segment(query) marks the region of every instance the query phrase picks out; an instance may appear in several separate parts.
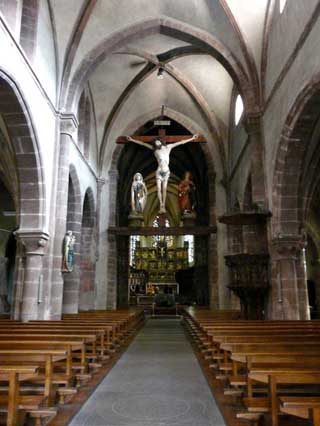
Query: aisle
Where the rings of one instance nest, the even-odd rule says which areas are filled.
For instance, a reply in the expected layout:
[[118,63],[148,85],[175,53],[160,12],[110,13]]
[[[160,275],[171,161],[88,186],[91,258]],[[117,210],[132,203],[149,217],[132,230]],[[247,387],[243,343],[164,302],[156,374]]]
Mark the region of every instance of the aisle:
[[107,376],[70,424],[72,426],[223,426],[224,422],[212,396],[197,360],[178,320],[174,319],[150,319],[126,352]]

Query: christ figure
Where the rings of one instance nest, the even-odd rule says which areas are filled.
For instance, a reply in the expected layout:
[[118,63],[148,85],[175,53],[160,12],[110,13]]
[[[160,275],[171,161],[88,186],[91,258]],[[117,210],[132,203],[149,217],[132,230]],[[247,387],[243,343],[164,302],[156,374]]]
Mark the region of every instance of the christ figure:
[[188,139],[180,141],[167,145],[165,141],[159,137],[155,138],[155,139],[151,145],[147,143],[139,141],[134,139],[129,136],[126,137],[128,141],[138,144],[147,148],[153,150],[155,156],[158,163],[158,167],[156,171],[156,176],[157,190],[160,207],[159,214],[167,212],[165,206],[166,202],[167,188],[168,182],[170,175],[169,163],[171,150],[178,146],[191,142],[195,141],[198,137],[198,135],[194,135],[194,136]]

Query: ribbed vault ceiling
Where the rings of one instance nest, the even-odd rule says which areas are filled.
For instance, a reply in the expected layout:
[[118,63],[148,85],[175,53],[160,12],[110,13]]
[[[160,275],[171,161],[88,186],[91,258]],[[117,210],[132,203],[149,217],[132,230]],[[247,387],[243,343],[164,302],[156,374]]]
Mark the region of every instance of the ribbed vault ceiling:
[[[158,117],[162,105],[195,122],[208,139],[208,143],[216,145],[211,148],[222,172],[226,166],[226,138],[230,117],[230,105],[234,82],[224,65],[230,59],[241,72],[242,83],[257,90],[256,98],[259,103],[259,85],[263,32],[268,0],[253,1],[249,0],[130,0],[51,0],[56,28],[61,87],[78,99],[85,85],[90,87],[96,120],[98,144],[100,148],[100,165],[107,163],[111,159],[115,139],[136,120],[152,111],[156,111]],[[216,42],[224,48],[224,58],[206,47],[207,40],[213,46]],[[166,69],[163,81],[156,78],[159,67]],[[160,17],[162,24],[152,26],[149,22]],[[67,109],[73,104],[63,98],[61,102]]]

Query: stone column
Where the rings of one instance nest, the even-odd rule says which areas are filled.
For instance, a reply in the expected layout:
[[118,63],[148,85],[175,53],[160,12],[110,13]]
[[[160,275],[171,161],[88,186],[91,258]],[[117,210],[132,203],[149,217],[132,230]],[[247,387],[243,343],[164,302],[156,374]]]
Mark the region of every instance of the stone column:
[[25,259],[24,268],[24,276],[22,286],[22,294],[21,303],[22,301],[20,316],[22,321],[34,320],[38,319],[38,307],[41,302],[41,294],[43,290],[42,274],[43,258],[49,237],[49,235],[41,231],[25,231],[21,230],[16,233],[17,238],[24,248],[24,255]]
[[55,232],[53,252],[52,275],[52,281],[50,299],[50,314],[48,319],[60,319],[62,313],[63,291],[64,282],[61,270],[62,266],[62,250],[63,240],[66,230],[67,209],[68,195],[69,171],[69,156],[71,139],[74,138],[77,128],[77,123],[75,117],[70,115],[63,115],[60,119],[60,141],[59,166],[56,201],[55,222]]
[[95,298],[94,305],[95,309],[105,309],[106,305],[107,291],[105,279],[105,271],[101,271],[100,252],[104,253],[105,238],[101,234],[101,230],[102,226],[101,222],[102,196],[102,191],[106,183],[106,180],[102,178],[97,178],[97,199],[96,222],[96,246],[95,255],[96,263],[95,286]]
[[[209,302],[210,309],[219,309],[219,272],[218,262],[217,239],[217,234],[209,234],[207,241],[207,251],[208,255],[201,265],[207,267],[208,274],[207,281],[208,282]],[[197,238],[195,236],[195,260],[198,252]],[[203,244],[203,240],[201,248],[205,254]],[[196,276],[195,279],[196,282]]]
[[250,142],[251,150],[251,164],[252,186],[252,194],[253,202],[261,207],[265,207],[265,183],[264,162],[263,137],[261,129],[261,122],[262,122],[260,114],[251,114],[246,117],[246,130],[248,134]]
[[306,271],[303,261],[304,257],[305,240],[303,236],[299,235],[280,235],[272,240],[271,257],[271,281],[272,285],[270,299],[270,306],[269,313],[272,319],[294,320],[305,319],[309,319]]
[[127,307],[129,302],[128,297],[128,287],[129,253],[129,237],[125,236],[118,236],[117,239],[117,293],[116,295],[118,307],[122,308]]
[[[108,260],[107,269],[107,309],[116,309],[117,305],[117,246],[116,236],[107,236],[107,256]],[[117,169],[110,171],[108,176],[109,202],[109,215],[108,226],[116,226],[117,210],[117,193],[118,179],[119,177]]]

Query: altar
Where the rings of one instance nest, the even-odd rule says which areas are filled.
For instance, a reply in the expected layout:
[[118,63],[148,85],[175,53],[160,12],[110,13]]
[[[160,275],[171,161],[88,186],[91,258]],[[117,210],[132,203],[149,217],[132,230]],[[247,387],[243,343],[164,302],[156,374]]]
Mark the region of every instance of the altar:
[[154,295],[161,292],[167,294],[179,295],[179,284],[175,282],[169,282],[167,283],[163,282],[148,282],[146,288],[146,294],[149,295]]

